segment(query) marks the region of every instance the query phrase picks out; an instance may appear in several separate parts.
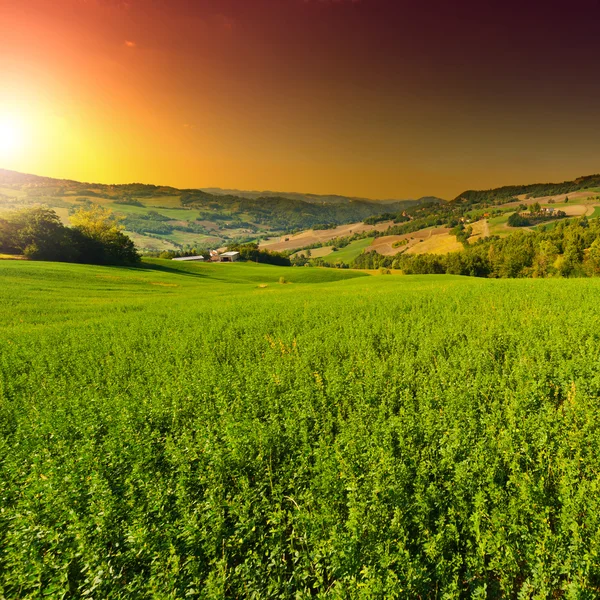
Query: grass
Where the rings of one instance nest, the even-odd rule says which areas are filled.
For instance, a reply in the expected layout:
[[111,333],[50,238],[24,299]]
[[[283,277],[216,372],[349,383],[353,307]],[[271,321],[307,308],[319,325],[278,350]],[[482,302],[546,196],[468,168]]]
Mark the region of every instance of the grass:
[[140,234],[135,232],[125,231],[126,235],[132,239],[138,249],[154,251],[176,250],[178,248],[172,242],[167,239],[159,239],[156,237],[152,237],[148,235]]
[[369,238],[359,239],[349,243],[348,245],[331,254],[328,254],[329,260],[334,263],[341,262],[339,263],[351,264],[364,250],[367,247],[371,244],[374,238],[370,237]]
[[599,280],[482,280],[452,276],[376,277],[349,270],[275,267],[251,264],[188,264],[153,259],[139,268],[112,268],[48,263],[0,261],[0,595],[9,598],[237,598],[307,598],[594,597],[600,584],[600,565],[595,553],[600,525],[600,347]]
[[125,215],[146,215],[150,211],[156,212],[171,219],[183,221],[194,221],[199,216],[199,212],[196,210],[189,210],[181,208],[175,208],[171,209],[163,208],[159,208],[152,205],[141,207],[133,205],[120,204],[111,202],[110,207],[115,213],[119,213]]
[[[324,246],[322,247],[314,248],[310,249],[310,257],[315,258],[319,257],[323,257],[332,254],[332,246]],[[291,258],[298,256],[305,255],[309,251],[305,250],[300,250],[290,255]]]
[[508,227],[507,222],[509,217],[511,213],[507,213],[499,216],[488,218],[488,223],[489,227],[490,235],[507,235],[513,229]]
[[25,191],[0,186],[0,194],[11,197],[16,198],[23,198],[27,195]]

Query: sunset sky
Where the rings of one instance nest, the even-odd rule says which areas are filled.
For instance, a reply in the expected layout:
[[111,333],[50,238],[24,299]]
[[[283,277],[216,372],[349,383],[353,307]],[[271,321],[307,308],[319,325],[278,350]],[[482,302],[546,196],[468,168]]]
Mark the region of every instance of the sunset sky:
[[566,2],[341,0],[0,0],[0,167],[42,175],[108,183],[144,182],[185,187],[218,187],[342,194],[381,198],[406,198],[432,194],[449,198],[468,188],[487,188],[505,184],[563,180],[600,171],[600,3],[596,0]]

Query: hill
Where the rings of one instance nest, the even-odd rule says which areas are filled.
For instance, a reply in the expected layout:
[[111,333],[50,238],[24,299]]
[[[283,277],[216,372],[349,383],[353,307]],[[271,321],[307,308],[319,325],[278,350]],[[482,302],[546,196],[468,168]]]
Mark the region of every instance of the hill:
[[418,203],[419,204],[435,201],[436,202],[444,202],[443,199],[432,196],[428,196],[415,199],[381,199],[375,200],[367,198],[338,195],[323,195],[306,193],[288,192],[260,191],[246,191],[234,189],[210,188],[202,188],[202,191],[217,195],[229,195],[252,199],[276,197],[302,201],[317,204],[340,204],[354,202],[377,202],[383,205],[401,203],[407,206]]
[[487,190],[468,190],[458,195],[453,202],[466,202],[470,204],[479,203],[484,203],[496,204],[522,196],[537,198],[547,196],[554,196],[562,194],[567,194],[582,190],[589,190],[600,191],[600,174],[580,177],[572,181],[567,181],[560,183],[544,183],[521,185],[513,185],[500,187]]
[[[36,205],[50,205],[67,225],[70,215],[79,208],[99,205],[110,208],[122,218],[127,233],[142,253],[181,252],[194,251],[204,253],[209,248],[230,246],[254,241],[266,249],[294,253],[304,250],[315,250],[311,263],[348,265],[340,257],[351,258],[349,264],[377,265],[376,253],[392,258],[401,254],[443,254],[460,249],[468,237],[470,245],[491,236],[505,237],[518,230],[507,221],[512,214],[539,202],[542,212],[534,220],[537,227],[553,211],[555,219],[592,215],[600,202],[600,175],[589,175],[569,182],[508,186],[487,190],[467,190],[449,203],[433,196],[413,200],[374,200],[333,195],[227,190],[216,188],[186,189],[144,184],[110,185],[61,180],[0,170],[0,212]],[[351,251],[337,255],[327,248],[343,248],[354,243]],[[375,251],[367,260],[359,257]],[[372,245],[360,240],[372,238]],[[556,204],[561,204],[561,210],[554,210]]]
[[172,187],[142,184],[111,185],[56,179],[0,170],[0,210],[11,210],[29,205],[45,205],[57,210],[64,222],[68,222],[69,214],[82,205],[99,204],[108,207],[125,218],[124,225],[140,250],[149,251],[227,245],[233,242],[258,241],[267,237],[316,228],[320,229],[358,222],[387,210],[398,211],[422,204],[425,200],[378,201],[340,196],[320,196],[304,194],[258,194],[253,192],[213,193],[197,189],[177,189]]
[[0,260],[0,466],[0,591],[5,598],[170,598],[315,597],[360,598],[525,597],[535,590],[540,597],[583,597],[600,586],[594,555],[600,523],[600,386],[597,376],[600,280],[481,280],[450,276],[368,276],[350,271],[241,265],[184,265],[158,260],[133,269]]

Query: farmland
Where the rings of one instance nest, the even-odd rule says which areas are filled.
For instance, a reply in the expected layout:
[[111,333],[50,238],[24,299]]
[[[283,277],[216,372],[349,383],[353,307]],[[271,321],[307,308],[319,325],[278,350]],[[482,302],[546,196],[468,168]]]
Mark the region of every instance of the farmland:
[[598,279],[489,280],[451,276],[372,276],[353,270],[272,267],[252,264],[182,265],[154,259],[135,269],[0,260],[0,489],[0,595],[8,598],[59,597],[128,598],[305,598],[595,597],[600,589],[600,409]]
[[[271,250],[279,250],[277,242],[296,233],[310,231],[312,226],[321,231],[335,229],[337,224],[366,229],[361,220],[385,210],[398,210],[433,200],[429,197],[417,200],[379,201],[345,196],[320,196],[309,194],[263,192],[226,191],[211,188],[211,192],[199,189],[180,189],[164,186],[138,184],[116,185],[94,184],[47,178],[0,169],[0,215],[28,207],[44,206],[58,211],[64,224],[68,226],[70,214],[78,209],[98,205],[110,209],[123,220],[126,233],[131,235],[138,249],[146,254],[166,250],[217,247],[238,243],[242,240],[259,241],[269,237],[274,244]],[[281,248],[290,249],[292,245],[285,245]]]

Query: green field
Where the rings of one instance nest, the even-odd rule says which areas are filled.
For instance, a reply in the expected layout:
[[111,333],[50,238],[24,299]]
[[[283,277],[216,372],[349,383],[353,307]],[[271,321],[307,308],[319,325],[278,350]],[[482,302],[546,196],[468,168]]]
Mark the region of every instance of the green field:
[[352,242],[346,246],[338,250],[334,253],[328,255],[326,260],[332,263],[340,263],[351,264],[357,256],[361,254],[364,250],[367,247],[371,244],[374,238],[370,237],[369,238],[359,239]]
[[135,269],[15,261],[0,261],[0,597],[17,598],[594,598],[600,588],[600,279],[493,280],[447,276],[370,276],[353,270],[272,267],[252,264],[192,265],[156,260]]
[[194,221],[199,215],[199,211],[180,208],[161,208],[150,205],[150,204],[143,207],[132,205],[114,203],[110,203],[110,208],[116,213],[120,213],[126,216],[145,215],[150,211],[156,212],[164,216],[174,220],[189,221]]
[[507,222],[510,214],[508,213],[494,217],[488,218],[489,231],[491,235],[505,235],[509,233],[507,230]]

